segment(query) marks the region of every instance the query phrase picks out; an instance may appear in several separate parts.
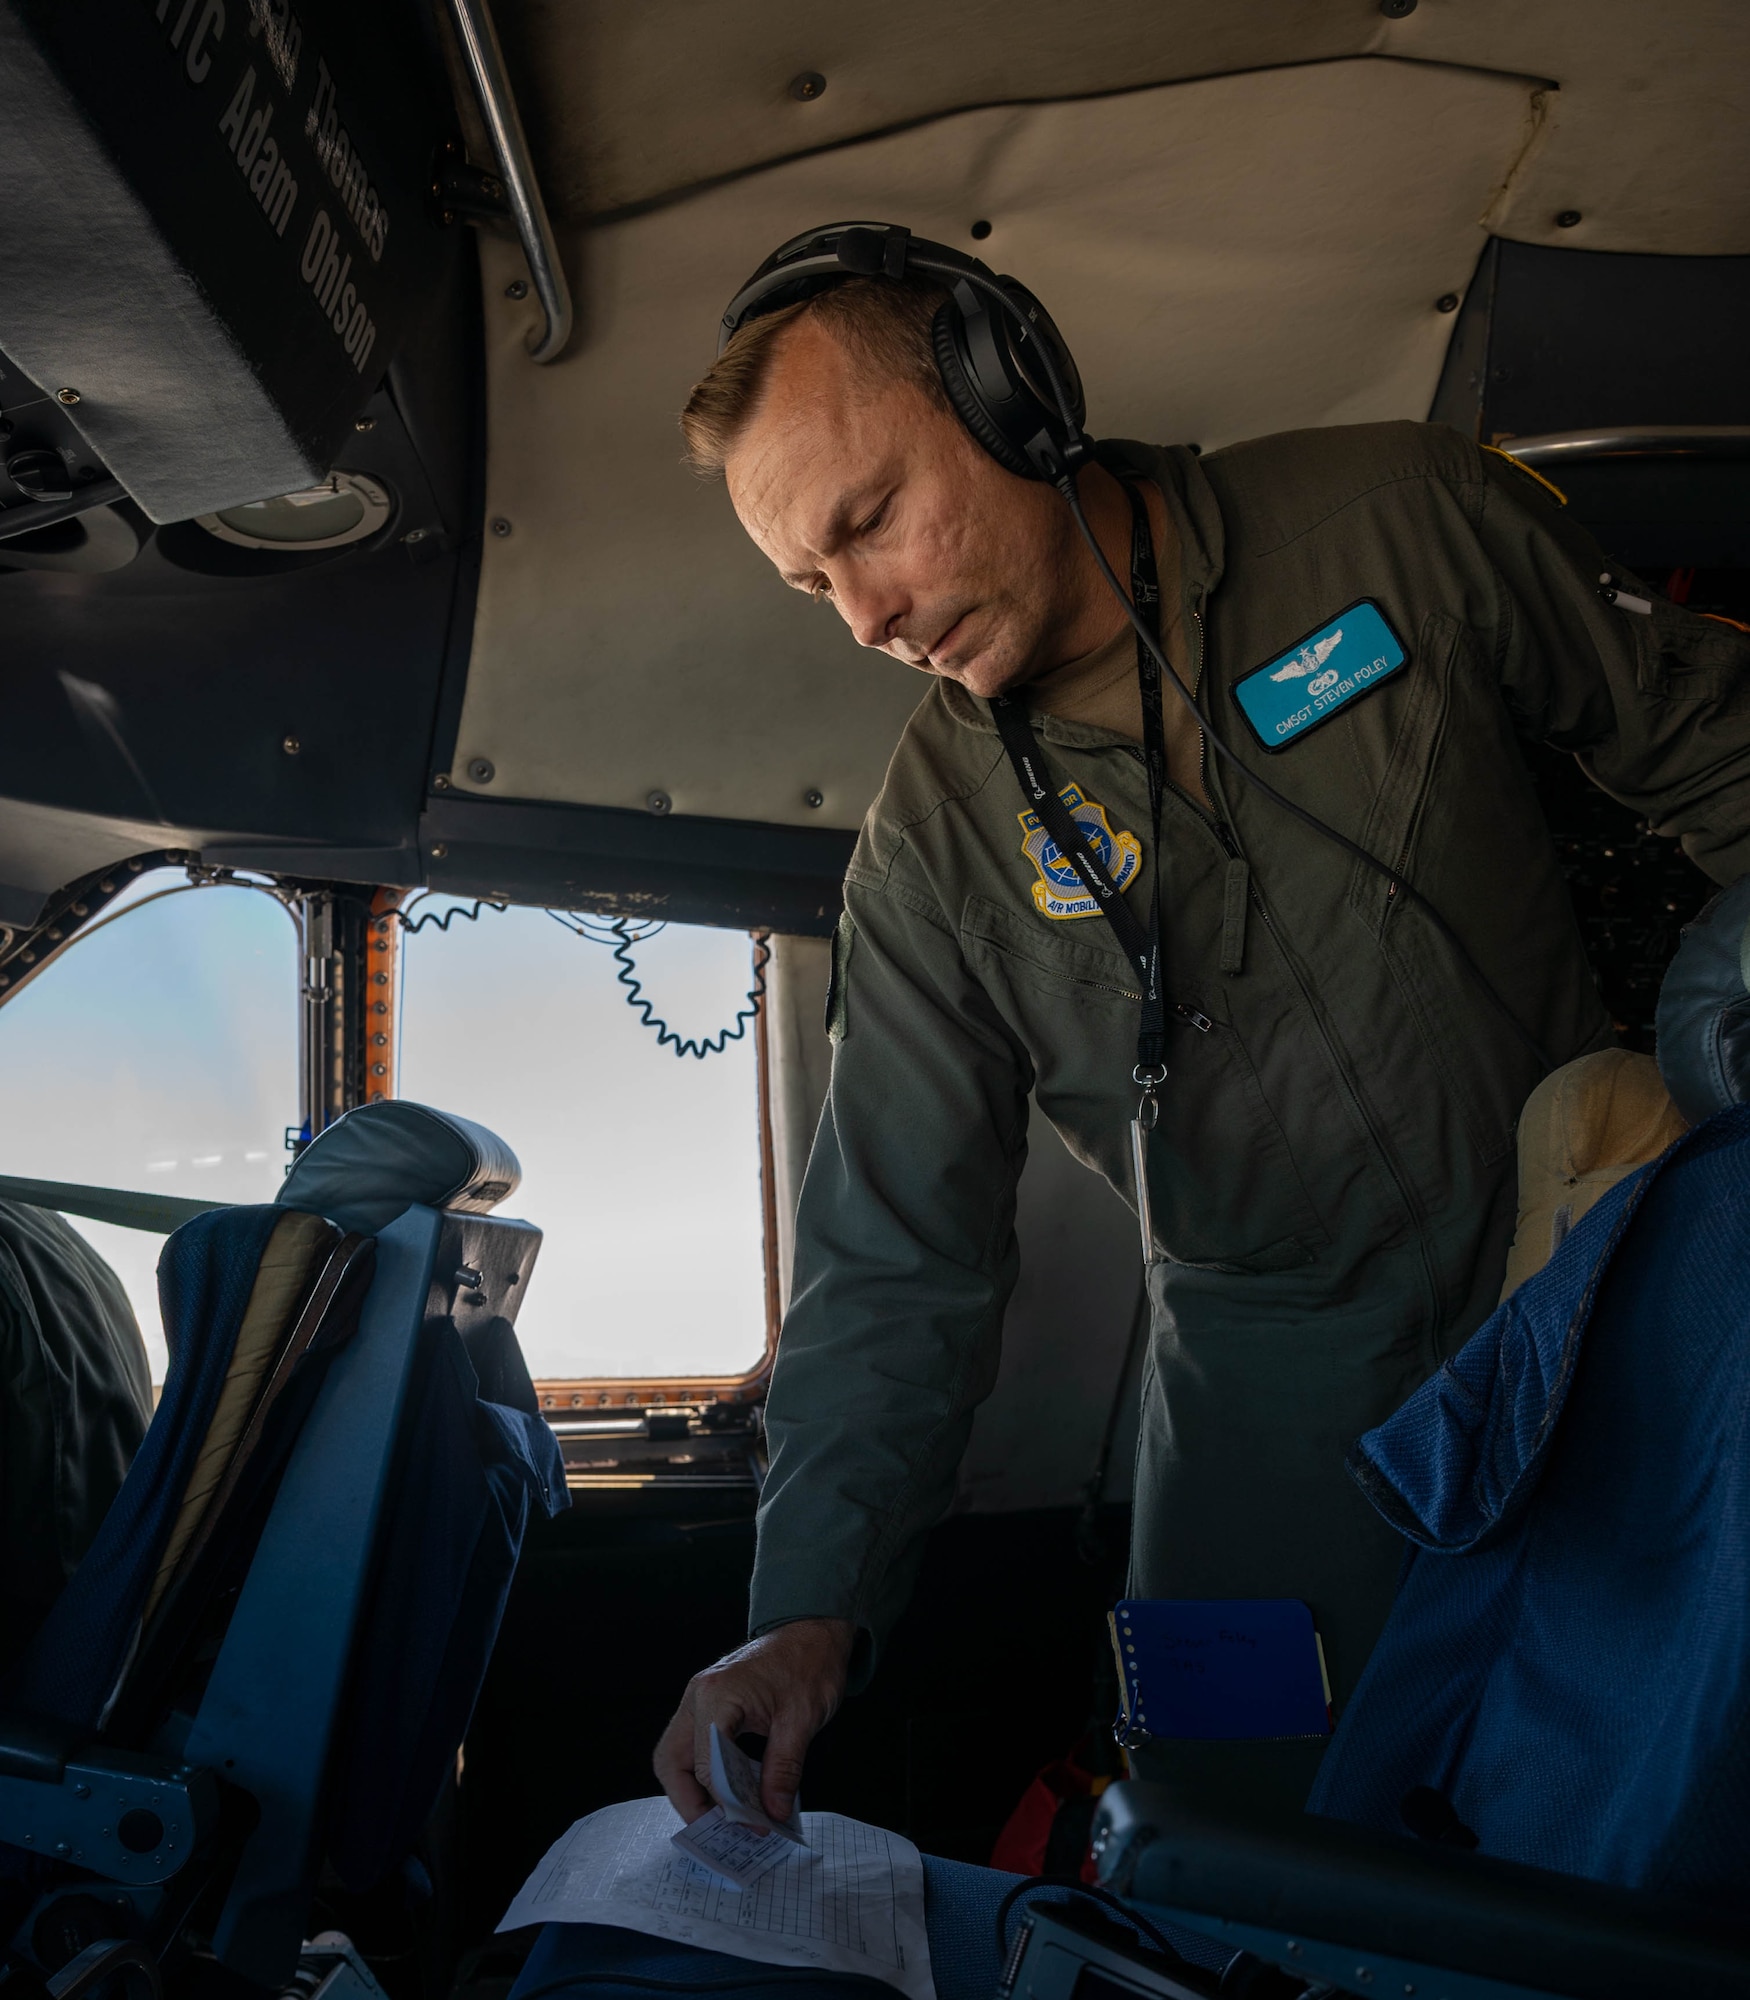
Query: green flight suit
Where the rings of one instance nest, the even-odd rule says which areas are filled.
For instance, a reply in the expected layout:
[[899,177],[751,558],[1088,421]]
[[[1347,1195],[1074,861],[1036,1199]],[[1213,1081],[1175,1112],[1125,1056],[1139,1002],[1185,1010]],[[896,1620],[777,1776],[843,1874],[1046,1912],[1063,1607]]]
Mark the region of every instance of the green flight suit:
[[0,1201],[0,1671],[12,1664],[37,1629],[98,1531],[152,1417],[153,1403],[145,1348],[125,1291],[112,1269],[58,1213]]
[[[1416,903],[1208,757],[1213,817],[1175,789],[1127,899],[1160,898],[1170,1066],[1150,1162],[1157,1249],[1134,1490],[1131,1593],[1143,1596],[1292,1596],[1311,1604],[1340,1706],[1389,1609],[1401,1548],[1345,1476],[1343,1454],[1461,1344],[1495,1305],[1514,1216],[1514,1127],[1541,1067]],[[1117,444],[1106,462],[1158,482],[1179,535],[1186,632],[1200,705],[1244,763],[1406,878],[1438,909],[1525,1030],[1557,1065],[1612,1041],[1516,734],[1575,751],[1600,786],[1672,835],[1722,884],[1750,870],[1750,638],[1662,601],[1642,616],[1603,601],[1599,549],[1525,473],[1442,427],[1398,423],[1282,434],[1206,455]],[[984,702],[939,681],[914,713],[854,852],[835,952],[832,1084],[799,1202],[794,1290],[766,1410],[773,1455],[760,1513],[752,1630],[808,1615],[846,1616],[862,1628],[858,1675],[905,1601],[926,1531],[946,1510],[976,1404],[991,1390],[1017,1257],[1013,1220],[1030,1091],[1074,1154],[1132,1199],[1127,1137],[1138,1009],[1133,971],[1099,915],[1057,921],[1036,906],[1019,789]],[[1359,599],[1376,604],[1407,650],[1409,664],[1280,749],[1265,751],[1234,702],[1233,682],[1286,654]],[[1142,752],[1110,731],[1034,715],[1050,769],[1149,846]],[[1064,1367],[1074,1368],[1078,1328],[1064,1326]]]

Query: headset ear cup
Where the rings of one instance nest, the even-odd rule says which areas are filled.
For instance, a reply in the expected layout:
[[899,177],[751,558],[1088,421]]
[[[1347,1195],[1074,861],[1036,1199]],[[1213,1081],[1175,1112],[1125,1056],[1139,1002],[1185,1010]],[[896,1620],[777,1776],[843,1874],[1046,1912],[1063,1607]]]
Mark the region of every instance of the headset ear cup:
[[932,324],[932,341],[943,386],[955,411],[973,437],[1004,469],[1022,478],[1036,479],[1041,475],[1020,450],[1008,439],[987,411],[967,373],[954,332],[958,309],[951,299],[940,305]]

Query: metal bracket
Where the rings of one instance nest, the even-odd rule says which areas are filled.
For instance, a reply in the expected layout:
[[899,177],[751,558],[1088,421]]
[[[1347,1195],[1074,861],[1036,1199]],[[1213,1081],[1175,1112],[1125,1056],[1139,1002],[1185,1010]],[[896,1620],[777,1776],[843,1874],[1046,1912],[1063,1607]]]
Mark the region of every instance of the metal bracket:
[[459,219],[468,222],[511,220],[511,214],[502,179],[471,164],[453,146],[446,146],[434,176],[431,195],[441,222],[447,225]]
[[57,1780],[0,1774],[0,1841],[29,1853],[88,1869],[107,1880],[131,1886],[160,1884],[181,1871],[218,1817],[217,1789],[210,1772],[125,1752],[95,1748],[66,1758]]

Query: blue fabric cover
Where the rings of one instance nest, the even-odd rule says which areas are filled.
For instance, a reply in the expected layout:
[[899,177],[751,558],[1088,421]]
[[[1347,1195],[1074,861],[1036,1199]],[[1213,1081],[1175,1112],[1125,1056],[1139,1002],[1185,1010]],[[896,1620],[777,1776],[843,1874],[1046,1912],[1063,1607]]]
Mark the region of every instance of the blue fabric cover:
[[1750,880],[1749,876],[1713,898],[1685,931],[1662,983],[1656,1014],[1657,1058],[1670,1095],[1693,1124],[1750,1098]]
[[365,1891],[406,1857],[437,1800],[466,1732],[494,1645],[532,1506],[551,1518],[570,1505],[561,1450],[539,1407],[511,1327],[495,1319],[465,1340],[449,1320],[427,1328],[401,1428],[400,1460],[390,1494],[374,1579],[357,1639],[346,1713],[332,1765],[329,1856],[345,1887]]
[[1394,1610],[1326,1754],[1308,1809],[1401,1835],[1403,1798],[1417,1785],[1441,1792],[1487,1853],[1597,1879],[1740,1905],[1750,1885],[1750,1107],[1717,1116],[1613,1190],[1581,1221],[1546,1268],[1517,1290],[1442,1370],[1351,1452],[1351,1469],[1377,1509],[1412,1545]]
[[469,1120],[403,1099],[388,1099],[357,1106],[326,1127],[295,1159],[277,1197],[279,1204],[328,1217],[350,1231],[375,1235],[413,1204],[483,1214],[512,1193],[520,1181],[520,1167],[512,1150],[490,1130]]
[[284,1213],[271,1205],[220,1209],[187,1223],[167,1240],[157,1269],[169,1364],[159,1406],[110,1511],[33,1642],[0,1689],[0,1705],[77,1728],[95,1728],[133,1643],[143,1605],[223,1385],[265,1246]]
[[[588,2000],[648,2000],[653,1991],[696,1991],[788,2000],[851,2000],[852,1995],[892,1997],[897,1989],[871,1978],[762,1963],[609,1926],[552,1924],[544,1926],[508,2000],[554,2000],[574,1989]],[[1000,1970],[994,1922],[1003,1895],[1024,1877],[989,1868],[923,1855],[926,1919],[932,1974],[939,2000],[992,2000]],[[1155,1919],[1191,1962],[1217,1970],[1233,1956],[1231,1947]],[[1034,1898],[1062,1900],[1065,1890],[1044,1884],[1010,1914],[1008,1935],[1014,1937],[1023,1907]]]

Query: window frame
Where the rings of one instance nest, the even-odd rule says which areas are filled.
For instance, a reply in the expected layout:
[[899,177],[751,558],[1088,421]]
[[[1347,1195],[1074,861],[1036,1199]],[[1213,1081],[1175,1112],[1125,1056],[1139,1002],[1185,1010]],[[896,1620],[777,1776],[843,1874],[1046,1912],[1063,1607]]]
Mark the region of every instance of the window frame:
[[[561,1421],[607,1412],[622,1414],[657,1407],[755,1406],[764,1400],[775,1359],[782,1316],[769,1023],[769,990],[763,980],[753,1019],[765,1326],[761,1353],[740,1373],[694,1375],[650,1373],[622,1376],[540,1377],[533,1384],[542,1415]],[[264,875],[291,913],[302,938],[298,963],[300,1067],[298,1116],[309,1114],[313,1087],[329,1070],[327,1042],[310,1042],[318,1024],[307,1017],[312,1000],[328,997],[309,990],[305,926],[310,917],[291,908],[320,891],[349,891],[363,906],[352,944],[359,979],[382,976],[386,1018],[369,1024],[388,1033],[360,1064],[361,1103],[400,1095],[399,925],[395,916],[408,890],[388,885],[313,883],[265,869],[236,872]],[[0,1008],[59,961],[63,954],[110,914],[109,907],[143,875],[181,869],[191,876],[202,866],[196,852],[166,849],[121,858],[49,895],[35,924],[0,928]],[[742,932],[752,950],[773,945],[774,932],[765,925]],[[242,880],[236,886],[265,887]]]

